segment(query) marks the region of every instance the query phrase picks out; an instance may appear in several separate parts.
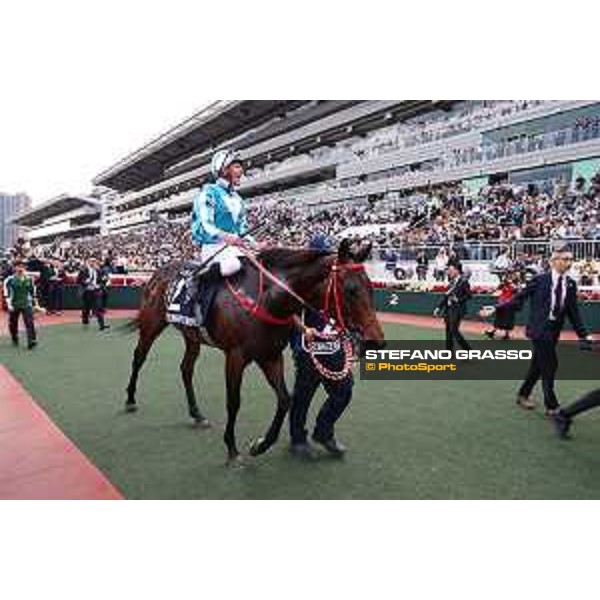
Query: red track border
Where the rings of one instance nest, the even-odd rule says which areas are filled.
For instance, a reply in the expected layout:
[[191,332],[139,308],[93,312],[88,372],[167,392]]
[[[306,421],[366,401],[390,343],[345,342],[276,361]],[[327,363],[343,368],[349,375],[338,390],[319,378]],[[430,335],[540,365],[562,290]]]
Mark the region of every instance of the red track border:
[[123,499],[122,495],[82,452],[67,438],[5,367],[0,364],[0,499]]

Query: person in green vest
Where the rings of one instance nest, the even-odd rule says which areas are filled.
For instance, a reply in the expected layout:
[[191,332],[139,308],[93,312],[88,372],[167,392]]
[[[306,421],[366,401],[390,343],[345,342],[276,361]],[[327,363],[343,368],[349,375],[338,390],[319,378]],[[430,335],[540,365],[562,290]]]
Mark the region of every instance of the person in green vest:
[[15,272],[5,280],[3,285],[4,295],[9,315],[9,330],[13,345],[19,346],[18,331],[18,324],[19,316],[22,315],[26,329],[28,345],[28,349],[33,349],[37,344],[37,339],[34,321],[34,310],[37,306],[36,292],[34,283],[31,277],[26,274],[24,261],[17,260],[14,265]]

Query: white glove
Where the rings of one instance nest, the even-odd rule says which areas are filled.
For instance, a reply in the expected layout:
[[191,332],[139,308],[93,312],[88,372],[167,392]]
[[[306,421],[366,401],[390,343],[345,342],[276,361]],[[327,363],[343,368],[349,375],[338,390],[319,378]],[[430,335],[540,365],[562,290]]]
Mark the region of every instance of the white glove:
[[321,333],[324,337],[328,337],[334,336],[336,335],[336,331],[334,328],[331,324],[327,324],[323,329]]
[[7,308],[8,312],[13,312],[14,309],[12,303],[7,301]]

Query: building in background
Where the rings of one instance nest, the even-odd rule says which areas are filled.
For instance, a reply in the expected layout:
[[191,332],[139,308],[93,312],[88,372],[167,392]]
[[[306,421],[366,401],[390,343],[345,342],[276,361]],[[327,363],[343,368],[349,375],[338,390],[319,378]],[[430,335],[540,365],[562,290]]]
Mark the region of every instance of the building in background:
[[13,246],[21,231],[19,226],[13,222],[15,216],[31,207],[31,199],[27,195],[22,193],[10,195],[0,192],[0,251],[5,251]]
[[600,169],[600,103],[596,101],[548,101],[526,100],[486,101],[421,101],[399,100],[375,101],[218,101],[133,153],[96,177],[93,184],[115,190],[119,196],[113,200],[106,221],[106,231],[122,231],[149,224],[158,219],[189,215],[194,194],[209,177],[210,156],[218,148],[238,148],[248,167],[240,191],[250,202],[267,203],[284,199],[305,207],[370,202],[403,205],[414,191],[449,182],[459,182],[474,195],[486,184],[501,181],[519,184],[534,183],[541,187],[559,179],[569,185],[582,175],[587,180]]
[[14,223],[23,228],[29,241],[38,245],[51,244],[59,240],[67,240],[101,233],[102,201],[98,198],[69,194],[63,194],[21,212],[14,217]]

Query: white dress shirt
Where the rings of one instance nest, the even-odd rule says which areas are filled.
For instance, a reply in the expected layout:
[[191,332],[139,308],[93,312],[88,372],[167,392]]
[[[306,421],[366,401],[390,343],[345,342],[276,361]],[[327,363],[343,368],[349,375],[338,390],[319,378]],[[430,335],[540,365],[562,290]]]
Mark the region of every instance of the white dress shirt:
[[[552,279],[551,294],[551,300],[549,318],[550,320],[554,320],[553,316],[556,296],[555,292],[561,275],[553,269],[551,272]],[[564,307],[567,289],[567,276],[565,273],[562,277],[562,288],[561,307]]]

